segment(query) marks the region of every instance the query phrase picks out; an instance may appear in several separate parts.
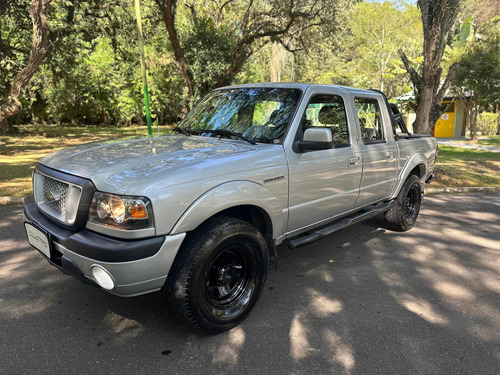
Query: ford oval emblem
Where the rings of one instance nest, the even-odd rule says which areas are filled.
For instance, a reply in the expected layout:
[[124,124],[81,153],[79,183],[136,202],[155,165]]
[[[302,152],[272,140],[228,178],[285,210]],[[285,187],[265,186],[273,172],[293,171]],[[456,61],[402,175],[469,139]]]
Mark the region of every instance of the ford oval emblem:
[[48,202],[56,202],[60,200],[60,194],[57,190],[51,189],[49,189],[44,192],[45,200]]

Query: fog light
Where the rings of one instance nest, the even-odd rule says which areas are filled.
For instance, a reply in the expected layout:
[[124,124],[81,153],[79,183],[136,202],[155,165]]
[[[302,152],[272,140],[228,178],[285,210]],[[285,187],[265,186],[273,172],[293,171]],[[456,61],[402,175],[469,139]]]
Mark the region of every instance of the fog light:
[[105,269],[100,266],[96,265],[92,265],[94,266],[91,266],[91,270],[92,274],[97,282],[103,289],[110,290],[114,289],[115,285],[115,283],[111,275]]

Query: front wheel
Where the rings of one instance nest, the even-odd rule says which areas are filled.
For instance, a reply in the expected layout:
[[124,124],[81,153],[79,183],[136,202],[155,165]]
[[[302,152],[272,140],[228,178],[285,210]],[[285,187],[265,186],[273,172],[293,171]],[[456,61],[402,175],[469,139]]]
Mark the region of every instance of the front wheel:
[[414,175],[408,176],[408,178],[402,188],[396,200],[396,204],[384,214],[384,218],[389,228],[398,231],[409,231],[414,225],[418,216],[421,204],[422,194],[420,179]]
[[180,250],[172,267],[166,283],[167,294],[176,315],[194,328],[206,333],[219,333],[234,327],[245,319],[255,304],[262,290],[266,278],[269,262],[266,241],[258,230],[247,222],[230,218],[214,218],[190,234],[185,243]]

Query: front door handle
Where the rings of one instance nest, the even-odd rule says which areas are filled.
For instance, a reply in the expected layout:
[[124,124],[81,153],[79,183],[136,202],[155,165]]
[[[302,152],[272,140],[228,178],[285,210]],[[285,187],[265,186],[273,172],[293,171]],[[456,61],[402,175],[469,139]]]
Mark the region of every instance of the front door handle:
[[359,164],[360,157],[359,156],[353,156],[355,157],[350,157],[348,158],[349,162],[349,165],[352,166],[358,166]]

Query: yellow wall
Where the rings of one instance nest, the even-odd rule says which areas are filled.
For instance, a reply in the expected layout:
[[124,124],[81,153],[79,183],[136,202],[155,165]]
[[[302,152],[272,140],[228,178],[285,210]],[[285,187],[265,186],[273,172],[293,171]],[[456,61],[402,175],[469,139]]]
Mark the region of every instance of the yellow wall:
[[[452,103],[448,108],[444,114],[440,117],[436,123],[434,131],[434,137],[453,137],[454,135],[455,113],[456,103]],[[448,105],[450,102],[448,101],[443,103],[444,106]]]

